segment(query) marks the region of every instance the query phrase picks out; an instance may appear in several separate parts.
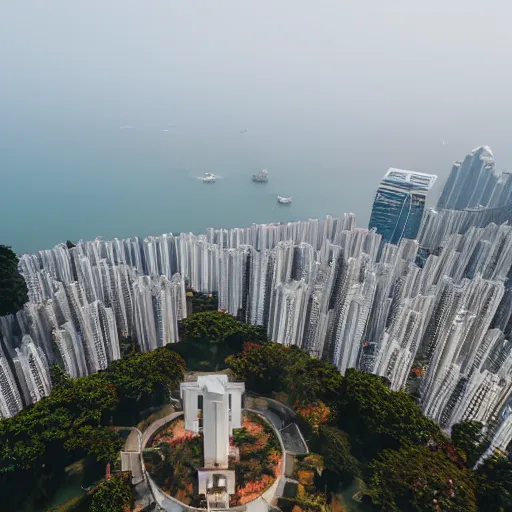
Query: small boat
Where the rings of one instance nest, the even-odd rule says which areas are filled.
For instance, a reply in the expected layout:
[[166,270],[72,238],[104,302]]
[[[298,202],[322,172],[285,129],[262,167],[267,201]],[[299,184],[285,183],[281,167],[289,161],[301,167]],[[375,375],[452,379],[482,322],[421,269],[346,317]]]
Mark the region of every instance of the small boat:
[[277,196],[277,201],[281,204],[291,204],[293,199],[293,197],[287,197]]
[[204,182],[202,183],[215,183],[216,179],[216,175],[211,173],[205,172],[204,176],[200,179]]
[[261,171],[256,174],[253,174],[252,179],[252,181],[257,182],[267,182],[268,180],[268,172],[266,169],[262,169]]

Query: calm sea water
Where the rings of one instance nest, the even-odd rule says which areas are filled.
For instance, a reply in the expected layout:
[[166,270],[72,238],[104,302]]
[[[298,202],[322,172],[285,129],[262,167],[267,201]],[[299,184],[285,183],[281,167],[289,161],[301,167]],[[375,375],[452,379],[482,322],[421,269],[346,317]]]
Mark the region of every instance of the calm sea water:
[[[306,123],[300,130],[290,125],[253,128],[235,124],[221,127],[186,126],[150,121],[125,125],[112,122],[101,125],[72,124],[65,118],[42,125],[17,124],[11,127],[3,141],[6,148],[0,156],[3,183],[0,192],[0,243],[9,244],[19,253],[30,252],[49,247],[66,240],[139,236],[183,231],[202,232],[208,227],[226,227],[247,226],[253,223],[287,221],[341,214],[348,211],[356,213],[360,225],[367,223],[375,190],[381,177],[389,166],[411,163],[423,171],[436,171],[444,177],[449,169],[451,157],[441,144],[428,158],[417,143],[406,152],[378,137],[369,147],[359,147],[357,130],[350,138],[342,137],[339,131]],[[251,182],[251,175],[266,167],[269,172],[269,183],[261,184]],[[205,172],[212,172],[220,176],[216,184],[203,184],[198,178]],[[291,206],[278,205],[276,195],[294,196]]]

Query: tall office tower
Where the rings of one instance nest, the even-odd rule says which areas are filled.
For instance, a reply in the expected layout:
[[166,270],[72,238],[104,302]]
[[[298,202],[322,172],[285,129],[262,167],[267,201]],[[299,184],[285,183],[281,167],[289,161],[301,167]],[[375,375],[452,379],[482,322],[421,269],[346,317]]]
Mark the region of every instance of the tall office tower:
[[456,162],[453,167],[446,183],[444,187],[437,205],[437,209],[463,210],[467,208],[471,208],[484,207],[488,206],[499,178],[500,174],[496,169],[494,156],[491,150],[488,146],[482,146],[473,150],[470,154],[466,156],[463,162]]
[[138,341],[142,351],[150,351],[167,344],[177,342],[179,338],[178,329],[178,321],[186,316],[186,298],[184,281],[179,274],[175,274],[170,282],[165,276],[140,276],[135,279],[133,289],[133,296],[135,329]]
[[276,257],[275,278],[275,285],[281,283],[285,283],[291,280],[294,257],[294,244],[290,241],[280,241],[275,248]]
[[157,237],[150,236],[143,240],[143,248],[144,260],[147,274],[157,276],[161,274],[159,260],[159,245]]
[[30,403],[34,403],[50,393],[52,388],[50,378],[49,367],[44,352],[38,347],[34,343],[32,339],[29,335],[25,335],[22,340],[21,349],[15,349],[19,365],[15,365],[18,374],[18,378],[23,389],[27,389]]
[[505,205],[510,205],[512,202],[512,173],[507,171],[503,171],[499,177],[489,200],[488,205],[489,208],[494,208],[501,207]]
[[93,302],[100,299],[100,293],[98,291],[92,264],[91,259],[85,256],[77,256],[75,259],[75,266],[77,271],[78,281],[84,291],[87,302]]
[[117,325],[120,332],[126,334],[132,334],[134,331],[133,306],[132,286],[135,276],[133,269],[124,264],[114,265],[109,267],[110,276],[110,280],[112,284],[112,301],[111,306],[114,310]]
[[426,249],[431,252],[436,251],[443,243],[446,238],[454,233],[465,234],[472,228],[486,227],[492,223],[499,225],[506,223],[510,224],[512,220],[512,201],[499,207],[489,208],[469,209],[462,211],[442,209],[438,211],[432,209],[426,210],[418,237],[422,248]]
[[82,334],[84,342],[85,354],[88,361],[88,366],[91,373],[106,368],[110,362],[120,358],[120,349],[114,314],[110,308],[106,308],[100,301],[95,302],[82,306],[79,317],[80,330]]
[[158,346],[164,346],[169,343],[173,343],[177,342],[179,338],[178,327],[178,321],[182,319],[186,314],[186,299],[184,283],[179,274],[175,274],[170,281],[164,276],[154,280],[152,286],[152,292],[154,297],[153,302],[158,334]]
[[219,307],[235,317],[238,317],[240,311],[246,312],[247,304],[247,298],[250,286],[249,280],[250,276],[249,268],[250,264],[251,246],[242,245],[237,248],[223,249],[220,253],[220,268]]
[[371,369],[372,372],[385,377],[389,380],[391,389],[398,391],[404,389],[412,367],[421,338],[425,330],[427,320],[431,313],[434,297],[419,295],[413,298],[406,299],[394,316],[384,333],[375,355],[374,365]]
[[292,269],[292,280],[302,280],[308,283],[314,281],[316,268],[316,252],[310,244],[303,242],[294,247],[294,251]]
[[[427,372],[421,386],[421,400],[425,413],[441,424],[447,423],[449,416],[445,410],[457,388],[471,371],[478,354],[482,349],[486,334],[504,292],[504,288],[501,282],[487,281],[478,276],[473,280],[464,279],[459,286],[445,280],[446,288],[442,291],[423,341],[422,346],[429,361]],[[432,327],[437,328],[437,332],[433,333]]]
[[474,466],[477,467],[486,459],[492,455],[498,450],[504,452],[509,445],[512,439],[512,414],[510,410],[510,405],[508,405],[508,411],[501,416],[497,427],[490,429],[492,439],[489,446]]
[[375,228],[377,232],[382,235],[382,241],[394,244],[398,244],[402,238],[415,239],[419,230],[425,206],[426,196],[436,180],[438,176],[390,168],[382,180],[375,197],[369,224],[369,229]]
[[[73,322],[73,315],[66,291],[65,285],[61,282],[54,282],[54,293],[52,303],[55,311],[56,319],[58,326],[59,326],[65,322]],[[54,328],[58,328],[55,325]]]
[[360,258],[348,258],[342,282],[338,288],[335,306],[332,315],[333,320],[331,324],[330,337],[330,352],[332,356],[331,360],[338,368],[342,374],[349,368],[357,366],[358,359],[361,353],[362,341],[365,327],[371,308],[376,288],[376,278],[367,255],[363,254]]
[[271,280],[274,266],[275,256],[275,251],[270,250],[258,251],[253,250],[250,259],[250,284],[249,298],[247,312],[247,321],[255,325],[264,325],[265,310],[268,308],[271,292]]
[[72,378],[82,377],[88,374],[83,345],[83,340],[71,322],[65,322],[60,329],[53,330],[54,339],[59,355],[58,359],[62,364],[67,374]]
[[131,238],[122,240],[122,246],[124,250],[124,258],[123,262],[132,267],[136,268],[139,273],[144,274],[144,268],[142,258],[142,253],[138,237],[133,237]]
[[[73,275],[70,255],[67,247],[63,244],[59,244],[52,249],[40,251],[37,255],[34,255],[39,261],[40,268],[46,269],[53,277],[66,283],[73,281]],[[23,272],[29,270],[25,266],[26,259],[23,263],[22,261],[25,257],[20,258],[20,267]]]
[[270,316],[268,326],[268,333],[270,338],[277,342],[288,346],[295,345],[301,349],[306,319],[306,313],[308,301],[308,285],[302,281],[295,281],[285,284],[279,283],[273,291],[271,299],[270,310]]
[[306,319],[302,348],[314,357],[321,357],[327,332],[328,322],[328,317],[325,298],[326,294],[324,293],[322,285],[319,281],[317,284],[313,285],[308,301],[305,319]]
[[133,286],[133,297],[134,317],[135,329],[138,343],[142,351],[151,351],[158,347],[157,340],[157,326],[153,309],[153,297],[151,291],[151,279],[147,276],[140,276],[135,279]]
[[36,340],[38,345],[42,348],[45,353],[50,364],[52,364],[54,359],[53,352],[51,331],[52,329],[52,325],[46,313],[45,303],[35,304],[28,302],[24,307],[27,319],[27,324],[25,329],[21,329],[23,334],[30,334],[33,340]]
[[464,394],[453,401],[454,405],[448,404],[446,418],[446,423],[452,425],[459,422],[472,420],[485,422],[489,419],[497,420],[491,416],[496,412],[501,410],[509,397],[512,390],[512,359],[511,354],[512,344],[505,340],[500,330],[489,330],[480,348],[479,358],[475,358],[474,364],[464,381]]
[[188,279],[190,287],[195,291],[204,293],[218,290],[219,282],[219,269],[220,249],[218,245],[207,243],[205,235],[198,236],[191,234],[181,234],[174,239],[174,247],[172,253],[176,255],[176,263],[171,266],[177,272]]
[[21,396],[10,368],[7,360],[0,347],[0,418],[8,418],[18,413],[23,407]]

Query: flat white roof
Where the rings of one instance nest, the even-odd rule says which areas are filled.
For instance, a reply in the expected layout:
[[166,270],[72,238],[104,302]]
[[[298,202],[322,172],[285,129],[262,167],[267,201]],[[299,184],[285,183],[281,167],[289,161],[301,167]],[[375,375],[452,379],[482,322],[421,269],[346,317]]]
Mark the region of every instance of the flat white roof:
[[382,181],[388,181],[409,183],[414,185],[415,184],[423,188],[430,190],[434,184],[437,179],[437,175],[429,174],[406,170],[395,168],[389,168],[384,177]]
[[227,383],[228,385],[228,379],[227,375],[208,375],[206,376],[199,376],[197,380],[198,385],[203,389],[207,388],[206,389],[209,393],[213,393],[221,395],[225,394]]

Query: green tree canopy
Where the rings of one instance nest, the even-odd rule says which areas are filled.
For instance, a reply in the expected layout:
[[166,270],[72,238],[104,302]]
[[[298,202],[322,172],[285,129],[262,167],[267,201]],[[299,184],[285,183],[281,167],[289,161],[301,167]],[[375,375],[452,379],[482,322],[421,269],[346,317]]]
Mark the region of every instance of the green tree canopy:
[[93,495],[92,502],[90,508],[90,512],[125,512],[132,509],[132,504],[133,498],[129,474],[124,473],[114,475],[108,480],[101,482]]
[[180,354],[186,361],[189,370],[210,371],[216,371],[226,367],[225,361],[228,356],[241,351],[245,342],[250,341],[260,344],[268,341],[263,328],[250,325],[240,322],[229,314],[217,310],[195,313],[180,322],[180,336],[183,342],[175,344],[168,344],[167,348]]
[[388,512],[400,512],[404,511],[417,512],[439,511],[448,512],[477,512],[477,507],[475,493],[475,479],[473,473],[468,469],[458,464],[457,457],[448,447],[440,449],[433,450],[426,446],[411,446],[403,446],[400,450],[386,450],[370,465],[371,471],[368,494],[375,505],[379,505]]
[[451,428],[451,437],[454,445],[465,453],[467,460],[467,465],[472,468],[490,445],[490,440],[487,436],[483,434],[483,423],[476,421],[469,421],[456,424]]
[[332,491],[336,491],[338,483],[347,484],[355,477],[361,477],[362,471],[362,467],[360,463],[351,453],[351,443],[348,434],[332,426],[321,426],[319,436],[317,443],[319,453],[323,456],[327,475],[326,482]]
[[107,411],[116,406],[118,402],[116,389],[108,380],[104,374],[94,374],[90,376],[71,380],[64,386],[57,386],[49,396],[26,408],[14,417],[0,421],[0,473],[33,468],[42,464],[52,467],[59,464],[63,453],[74,446],[66,445],[66,441],[75,437],[84,426],[97,427]]
[[244,381],[248,389],[263,394],[268,394],[285,390],[286,386],[286,373],[289,366],[293,364],[293,356],[297,354],[291,351],[291,349],[285,346],[273,343],[264,346],[260,346],[251,343],[247,343],[243,351],[228,357],[226,361],[229,367],[233,372],[236,378]]
[[184,341],[203,341],[216,344],[240,342],[240,349],[241,345],[244,341],[252,341],[261,343],[267,340],[264,330],[260,327],[254,326],[240,322],[234,317],[221,311],[207,311],[195,313],[182,320],[179,325],[180,331],[180,335]]
[[479,510],[483,512],[512,512],[512,462],[500,452],[496,452],[483,462],[476,470],[477,490],[477,495],[479,506]]
[[[18,510],[25,493],[35,486],[51,485],[52,475],[62,473],[65,466],[87,455],[102,463],[117,461],[122,441],[117,431],[109,427],[111,424],[122,425],[122,420],[130,421],[132,415],[139,419],[138,412],[152,403],[154,397],[160,395],[168,401],[170,389],[176,388],[183,379],[184,362],[178,354],[162,347],[150,353],[132,353],[124,359],[112,363],[107,370],[81,378],[71,379],[56,365],[51,370],[53,389],[50,395],[23,410],[14,417],[0,421],[0,473],[10,485],[0,486],[0,502],[9,504],[10,510]],[[10,488],[19,489],[21,493],[11,493]]]
[[124,407],[135,410],[139,401],[158,393],[168,394],[170,389],[175,388],[183,380],[184,363],[180,356],[162,348],[149,353],[135,353],[121,360],[113,362],[106,371],[75,379],[66,378],[57,368],[52,368],[55,385],[50,395],[23,410],[14,417],[0,421],[0,473],[33,468],[42,464],[49,466],[61,464],[65,452],[76,451],[93,455],[99,461],[114,461],[120,449],[118,433],[105,428],[111,423],[113,416]]
[[73,436],[68,438],[64,444],[65,448],[70,451],[82,450],[95,458],[97,462],[109,463],[113,463],[117,460],[120,451],[123,445],[123,440],[116,431],[111,428],[103,426],[98,426],[94,427],[90,425],[84,425],[73,431]]
[[11,248],[4,245],[0,245],[0,316],[15,313],[21,309],[28,300],[27,289],[25,281],[18,271],[18,258]]
[[430,419],[425,417],[413,399],[406,392],[396,392],[389,389],[381,378],[374,375],[361,372],[354,369],[348,369],[343,379],[340,392],[339,409],[339,427],[359,442],[360,454],[369,459],[373,458],[379,451],[388,448],[398,449],[405,444],[425,444],[431,439],[437,442],[443,442],[445,437],[438,425]]
[[244,380],[248,389],[259,393],[268,395],[274,392],[284,391],[290,395],[292,402],[298,401],[302,403],[312,402],[320,400],[331,406],[336,402],[343,378],[335,367],[331,364],[311,357],[305,352],[295,347],[289,347],[275,343],[267,343],[263,345],[252,343],[245,343],[243,351],[227,358],[228,365],[238,379]]
[[343,378],[337,368],[330,363],[311,357],[305,352],[292,348],[293,355],[292,360],[293,366],[286,371],[285,382],[287,388],[291,393],[296,401],[303,403],[313,402],[321,400],[332,408],[336,408],[342,383]]
[[107,376],[109,380],[116,388],[122,398],[137,401],[144,397],[160,391],[168,391],[177,387],[183,378],[185,363],[177,353],[162,348],[146,353],[130,353],[124,358],[112,362],[107,371]]

